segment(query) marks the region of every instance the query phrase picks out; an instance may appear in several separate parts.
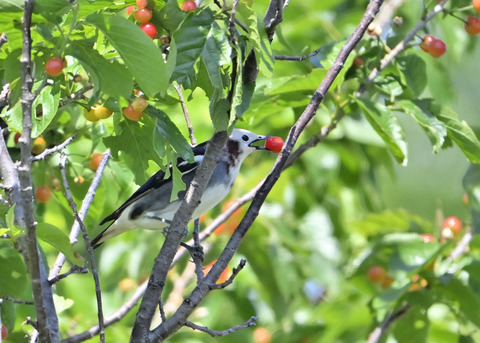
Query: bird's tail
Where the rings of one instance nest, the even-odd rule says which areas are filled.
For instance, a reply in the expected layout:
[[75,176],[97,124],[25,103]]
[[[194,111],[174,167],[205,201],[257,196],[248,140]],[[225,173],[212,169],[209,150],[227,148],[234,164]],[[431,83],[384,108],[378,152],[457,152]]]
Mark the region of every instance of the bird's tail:
[[108,234],[107,231],[111,226],[114,222],[111,223],[111,224],[91,241],[91,245],[94,250],[104,243],[105,240],[109,238],[107,234]]

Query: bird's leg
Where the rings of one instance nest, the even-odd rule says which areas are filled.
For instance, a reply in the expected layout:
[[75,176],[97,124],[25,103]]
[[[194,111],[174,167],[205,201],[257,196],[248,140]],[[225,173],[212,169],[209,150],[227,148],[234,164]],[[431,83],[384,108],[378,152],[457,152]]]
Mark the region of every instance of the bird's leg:
[[198,219],[197,218],[194,222],[193,238],[194,242],[193,246],[191,246],[183,242],[180,244],[189,251],[195,263],[200,262],[200,268],[201,266],[201,262],[203,262],[204,257],[204,253],[203,248],[201,244],[199,236],[199,232],[200,224]]

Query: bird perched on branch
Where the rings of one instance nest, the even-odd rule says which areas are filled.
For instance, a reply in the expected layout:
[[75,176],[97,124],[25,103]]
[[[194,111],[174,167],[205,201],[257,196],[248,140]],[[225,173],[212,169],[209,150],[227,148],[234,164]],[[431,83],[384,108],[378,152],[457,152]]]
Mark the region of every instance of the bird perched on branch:
[[[155,230],[159,230],[168,226],[179,207],[185,195],[185,191],[179,192],[178,199],[171,201],[171,194],[173,186],[172,176],[165,179],[164,171],[160,171],[155,174],[130,197],[127,201],[111,214],[101,221],[100,225],[110,221],[114,221],[91,242],[94,249],[107,240],[124,232],[140,228]],[[201,198],[200,204],[194,212],[192,218],[196,219],[211,209],[224,199],[230,191],[236,179],[243,160],[251,153],[256,150],[269,150],[263,146],[256,146],[251,144],[267,139],[271,136],[261,136],[242,129],[234,129],[221,153],[218,163]],[[193,163],[180,159],[176,164],[182,175],[182,179],[188,188],[198,167],[202,161],[208,145],[208,141],[193,147],[194,159]]]

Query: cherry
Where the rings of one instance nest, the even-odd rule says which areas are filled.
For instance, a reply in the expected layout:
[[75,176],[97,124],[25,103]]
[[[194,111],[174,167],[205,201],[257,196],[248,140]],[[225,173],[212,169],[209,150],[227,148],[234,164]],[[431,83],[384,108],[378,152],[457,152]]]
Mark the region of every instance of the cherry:
[[97,105],[92,108],[96,117],[100,119],[105,119],[111,116],[113,112],[109,109],[106,107]]
[[138,9],[141,9],[147,7],[148,3],[148,0],[136,0],[136,4]]
[[480,13],[480,0],[472,0],[472,4],[474,8],[474,10],[478,13]]
[[131,14],[135,9],[135,5],[130,5],[132,6],[128,6],[126,9],[127,16],[130,16]]
[[21,136],[21,133],[17,132],[14,137],[14,143],[17,144],[18,144],[18,142]]
[[254,341],[257,343],[269,343],[273,340],[272,339],[270,332],[265,328],[261,327],[257,327],[253,332]]
[[95,111],[94,109],[88,110],[85,107],[84,109],[84,116],[88,121],[95,122],[99,120],[101,118],[99,118],[95,115]]
[[136,285],[134,280],[130,278],[125,278],[121,280],[118,285],[120,290],[124,292],[127,292],[135,288]]
[[194,11],[197,7],[196,3],[194,1],[188,0],[183,3],[182,2],[181,9],[184,11]]
[[265,143],[265,147],[269,150],[273,152],[279,153],[282,150],[284,142],[282,138],[278,137],[271,137],[267,139]]
[[102,154],[97,152],[92,154],[89,163],[89,167],[95,171],[97,170],[102,159]]
[[135,11],[133,15],[134,17],[138,22],[142,24],[150,22],[150,19],[151,21],[153,15],[151,11],[149,9],[145,8],[140,8],[136,11]]
[[58,57],[54,57],[47,61],[45,65],[45,70],[48,75],[53,77],[57,76],[61,74],[65,66],[65,60]]
[[139,26],[145,34],[146,34],[153,39],[155,39],[157,35],[157,30],[155,26],[153,24],[149,23],[144,23]]
[[442,230],[442,236],[449,236],[449,230],[453,237],[449,238],[457,238],[460,233],[462,229],[462,223],[458,217],[454,216],[450,216],[444,220]]
[[424,51],[428,53],[429,53],[431,44],[435,39],[434,37],[430,35],[426,35],[424,38],[424,41],[420,44],[420,48]]
[[380,286],[384,289],[385,289],[389,288],[394,281],[394,278],[392,276],[388,275],[386,275],[384,279],[380,282]]
[[437,58],[443,55],[446,51],[446,45],[443,41],[438,39],[435,39],[431,42],[429,52],[433,57]]
[[142,112],[145,110],[148,105],[148,103],[146,99],[141,97],[136,97],[131,104],[132,107],[135,111]]
[[382,267],[377,265],[378,266],[372,266],[367,272],[367,278],[372,282],[376,283],[380,283],[387,275],[387,274],[386,270]]
[[353,60],[353,64],[355,68],[358,68],[362,66],[363,64],[364,66],[364,61],[362,57],[357,57]]
[[471,35],[476,35],[480,33],[480,19],[476,17],[472,16],[470,16],[466,19],[465,28],[466,32]]
[[123,111],[124,115],[129,119],[135,121],[139,121],[141,118],[143,114],[143,112],[137,111],[133,108],[131,104],[124,108]]
[[432,235],[428,234],[422,234],[421,236],[424,242],[424,243],[428,243],[436,241],[435,240],[435,239]]
[[32,153],[35,155],[41,154],[45,149],[46,147],[46,143],[45,139],[41,136],[39,136],[33,141],[32,148]]
[[51,196],[51,191],[46,185],[42,185],[37,188],[35,192],[35,196],[38,202],[42,203],[46,203],[50,200]]
[[1,330],[1,334],[2,340],[5,340],[7,338],[8,334],[8,329],[2,324]]

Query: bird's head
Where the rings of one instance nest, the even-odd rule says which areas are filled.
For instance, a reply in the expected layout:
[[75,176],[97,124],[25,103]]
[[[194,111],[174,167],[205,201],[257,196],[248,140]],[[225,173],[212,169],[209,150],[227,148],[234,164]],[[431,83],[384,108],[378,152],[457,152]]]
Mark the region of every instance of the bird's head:
[[234,129],[231,134],[227,143],[227,147],[228,151],[231,155],[235,156],[237,160],[241,161],[247,156],[251,153],[256,150],[266,150],[264,144],[259,145],[255,143],[257,143],[266,140],[271,136],[265,136],[259,135],[243,129]]

